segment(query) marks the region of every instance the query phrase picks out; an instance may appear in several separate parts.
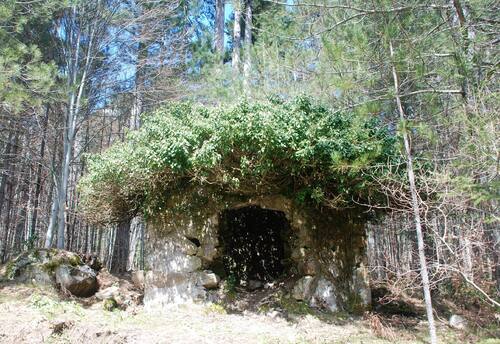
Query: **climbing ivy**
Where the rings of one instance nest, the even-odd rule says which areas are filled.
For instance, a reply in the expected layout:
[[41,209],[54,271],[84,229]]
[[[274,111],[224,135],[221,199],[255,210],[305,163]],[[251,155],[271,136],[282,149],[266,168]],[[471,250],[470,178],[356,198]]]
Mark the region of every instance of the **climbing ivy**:
[[128,133],[126,140],[113,146],[103,153],[88,156],[88,171],[80,183],[84,212],[93,221],[108,221],[139,212],[147,216],[159,212],[170,194],[194,183],[214,187],[219,191],[250,195],[276,193],[292,196],[297,200],[339,208],[352,206],[353,202],[375,197],[377,189],[373,176],[384,174],[391,162],[399,159],[396,139],[376,119],[359,116],[354,113],[336,112],[306,97],[300,97],[287,102],[273,99],[263,102],[243,102],[231,107],[210,107],[182,102],[174,102],[142,117],[142,129]]

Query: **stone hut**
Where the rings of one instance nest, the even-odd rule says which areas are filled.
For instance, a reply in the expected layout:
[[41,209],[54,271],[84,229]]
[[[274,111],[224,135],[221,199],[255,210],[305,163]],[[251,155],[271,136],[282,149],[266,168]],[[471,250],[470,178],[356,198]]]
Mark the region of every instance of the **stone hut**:
[[147,222],[146,251],[145,300],[146,306],[160,306],[164,304],[215,300],[223,281],[229,279],[237,280],[244,285],[271,283],[275,281],[287,281],[292,296],[315,307],[325,308],[331,311],[359,311],[369,307],[371,300],[366,263],[364,220],[355,211],[343,212],[310,208],[282,195],[246,196],[210,192],[206,189],[200,188],[170,197],[162,214]]
[[352,311],[365,309],[370,303],[370,293],[367,280],[364,225],[366,209],[356,209],[357,204],[368,201],[372,204],[385,201],[372,177],[373,172],[380,178],[389,170],[377,168],[391,161],[399,162],[398,141],[375,119],[332,110],[303,96],[287,101],[276,99],[252,102],[244,101],[228,108],[218,107],[214,108],[188,103],[171,103],[144,117],[142,127],[124,142],[89,160],[89,173],[80,181],[83,206],[91,221],[99,222],[120,221],[140,213],[148,217],[145,253],[145,301],[147,305],[196,301],[214,301],[235,284],[250,289],[277,283],[287,294],[316,307],[323,307],[333,311],[343,310]]

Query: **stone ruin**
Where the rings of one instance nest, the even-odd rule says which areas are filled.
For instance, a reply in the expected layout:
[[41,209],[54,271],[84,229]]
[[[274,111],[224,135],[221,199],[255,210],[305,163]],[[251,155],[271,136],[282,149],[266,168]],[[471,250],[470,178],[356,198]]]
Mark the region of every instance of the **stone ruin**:
[[201,189],[170,197],[162,214],[148,220],[146,239],[145,293],[144,300],[146,306],[160,306],[175,303],[216,301],[223,281],[231,279],[249,287],[255,288],[274,281],[291,280],[290,294],[293,298],[306,302],[311,306],[324,308],[331,311],[361,311],[369,307],[371,300],[366,262],[364,221],[352,212],[342,212],[309,208],[281,195],[253,197],[233,196],[225,194],[211,194]]

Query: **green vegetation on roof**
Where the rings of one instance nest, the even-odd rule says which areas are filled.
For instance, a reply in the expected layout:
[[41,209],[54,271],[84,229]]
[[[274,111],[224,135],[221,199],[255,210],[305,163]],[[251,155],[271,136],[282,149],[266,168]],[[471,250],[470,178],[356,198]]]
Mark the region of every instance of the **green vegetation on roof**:
[[253,195],[277,193],[292,196],[297,200],[338,208],[348,207],[359,201],[376,198],[377,189],[373,180],[374,174],[384,174],[389,162],[399,160],[397,140],[375,119],[348,113],[336,112],[304,96],[287,102],[273,99],[263,102],[243,102],[231,107],[210,107],[188,103],[171,103],[143,117],[141,130],[129,132],[124,142],[114,145],[102,154],[89,156],[87,173],[79,184],[83,199],[83,209],[89,218],[95,221],[112,221],[139,211],[147,216],[155,214],[171,193],[191,183],[214,187],[222,192]]

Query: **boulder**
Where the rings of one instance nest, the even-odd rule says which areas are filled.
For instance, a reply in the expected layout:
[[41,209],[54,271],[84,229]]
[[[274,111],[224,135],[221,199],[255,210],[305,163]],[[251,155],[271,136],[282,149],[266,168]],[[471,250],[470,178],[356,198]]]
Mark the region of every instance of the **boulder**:
[[220,278],[214,273],[207,271],[203,271],[205,272],[201,272],[198,274],[197,285],[200,285],[208,289],[214,289],[218,287],[220,280]]
[[54,285],[54,272],[57,267],[63,265],[76,266],[82,264],[80,257],[76,254],[68,251],[52,249],[37,249],[24,252],[6,264],[5,273],[5,277],[11,280],[15,280],[22,283],[27,282],[49,285]]
[[461,316],[459,315],[454,314],[450,317],[449,322],[449,326],[455,329],[462,330],[466,328],[467,326],[467,320]]
[[88,297],[94,295],[98,288],[97,280],[95,271],[88,266],[85,265],[81,266],[74,266],[62,265],[56,268],[55,273],[56,282],[64,289],[69,291],[72,294],[79,297]]
[[262,281],[256,280],[249,280],[247,284],[247,288],[249,291],[253,291],[258,289],[263,288],[264,285]]
[[313,294],[310,300],[310,305],[314,307],[322,307],[327,309],[332,312],[338,311],[338,308],[335,288],[332,283],[325,278],[324,277],[320,277],[317,282],[317,284]]
[[117,296],[119,293],[119,287],[115,286],[112,286],[105,289],[101,290],[95,294],[96,297],[101,300],[104,300],[117,297]]
[[297,300],[308,300],[310,297],[313,291],[314,283],[314,277],[310,276],[304,276],[296,282],[292,292],[292,296]]
[[179,238],[177,241],[177,245],[178,247],[184,254],[192,256],[196,255],[198,251],[199,243],[198,239],[193,238],[189,238],[185,237],[187,238]]

